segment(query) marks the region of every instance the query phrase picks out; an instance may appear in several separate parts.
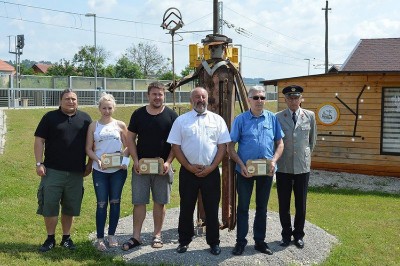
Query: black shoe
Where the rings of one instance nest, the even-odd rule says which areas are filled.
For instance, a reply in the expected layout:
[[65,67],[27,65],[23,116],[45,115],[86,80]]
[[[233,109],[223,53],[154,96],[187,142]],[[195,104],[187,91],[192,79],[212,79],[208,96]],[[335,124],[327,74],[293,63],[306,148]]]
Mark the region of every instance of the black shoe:
[[221,253],[221,249],[218,244],[214,244],[216,245],[210,245],[210,253],[214,255],[219,255]]
[[294,241],[295,246],[301,249],[304,248],[304,241],[302,239],[298,239]]
[[280,246],[284,247],[288,247],[290,244],[290,240],[288,239],[282,239],[280,245]]
[[235,255],[242,255],[243,251],[244,253],[245,245],[240,243],[236,243],[236,244],[233,250],[232,249],[232,254]]
[[56,244],[54,239],[50,239],[48,237],[39,249],[40,252],[46,252],[52,249],[53,249]]
[[75,250],[76,248],[76,247],[73,242],[71,238],[69,237],[68,239],[64,240],[61,241],[60,246],[61,246],[70,250]]
[[187,245],[182,245],[180,244],[176,249],[177,252],[180,253],[185,253],[187,250],[189,246]]
[[257,242],[254,247],[255,249],[256,250],[260,252],[268,255],[272,255],[273,253],[269,248],[267,244],[268,243],[262,242]]

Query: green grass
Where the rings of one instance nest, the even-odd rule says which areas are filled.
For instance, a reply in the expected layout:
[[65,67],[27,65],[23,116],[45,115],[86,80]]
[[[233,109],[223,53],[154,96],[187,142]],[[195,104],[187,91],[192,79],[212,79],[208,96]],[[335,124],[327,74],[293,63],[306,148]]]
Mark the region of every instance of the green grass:
[[[85,177],[85,194],[83,202],[81,216],[75,218],[72,233],[72,237],[78,246],[78,250],[71,252],[58,248],[44,254],[38,254],[37,249],[44,240],[46,234],[42,217],[35,214],[37,206],[36,193],[40,179],[35,172],[35,160],[33,154],[33,134],[41,116],[50,109],[34,109],[28,110],[6,110],[7,120],[7,130],[5,152],[0,158],[0,174],[2,182],[0,190],[0,265],[52,265],[56,263],[60,265],[126,265],[121,257],[110,257],[97,251],[89,240],[88,235],[95,230],[95,209],[96,203],[91,176]],[[331,187],[321,189],[310,189],[308,200],[308,209],[307,220],[322,228],[339,239],[340,244],[336,246],[326,261],[322,265],[400,265],[400,246],[399,242],[400,214],[400,195],[391,195],[379,193],[365,193],[347,190],[336,190]],[[122,216],[131,215],[130,174],[123,191],[121,211]],[[118,107],[114,116],[128,123],[134,107]],[[174,183],[170,208],[177,207],[179,202],[177,182]],[[270,199],[269,210],[277,211],[277,203],[276,188],[273,187]],[[94,120],[99,117],[97,108],[80,108],[91,114]],[[60,240],[61,229],[57,226],[57,244]],[[268,109],[272,111],[277,106],[269,106]],[[175,168],[179,166],[175,161]]]

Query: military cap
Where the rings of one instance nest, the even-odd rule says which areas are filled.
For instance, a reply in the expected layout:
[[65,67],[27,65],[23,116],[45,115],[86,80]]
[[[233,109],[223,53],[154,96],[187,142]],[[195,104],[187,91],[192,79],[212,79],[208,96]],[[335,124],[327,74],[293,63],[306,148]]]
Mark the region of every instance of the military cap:
[[287,96],[300,96],[303,91],[303,88],[301,86],[295,85],[291,85],[286,87],[282,90],[282,93]]

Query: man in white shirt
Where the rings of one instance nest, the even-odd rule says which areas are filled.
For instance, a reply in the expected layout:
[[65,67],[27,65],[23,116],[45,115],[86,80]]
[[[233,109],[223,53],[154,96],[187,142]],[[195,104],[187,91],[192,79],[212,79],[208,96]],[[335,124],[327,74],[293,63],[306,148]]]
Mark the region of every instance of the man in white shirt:
[[181,165],[179,177],[180,211],[178,230],[179,236],[179,245],[177,249],[178,254],[186,252],[194,234],[193,215],[198,193],[200,190],[205,211],[207,231],[206,238],[207,244],[210,245],[210,252],[215,255],[219,255],[221,251],[219,244],[219,227],[218,212],[220,199],[221,195],[220,174],[218,166],[226,152],[226,145],[231,141],[226,123],[221,116],[207,110],[208,100],[208,93],[203,87],[197,87],[190,93],[190,99],[193,109],[177,118],[174,123],[170,132],[167,142],[171,143],[174,154]]

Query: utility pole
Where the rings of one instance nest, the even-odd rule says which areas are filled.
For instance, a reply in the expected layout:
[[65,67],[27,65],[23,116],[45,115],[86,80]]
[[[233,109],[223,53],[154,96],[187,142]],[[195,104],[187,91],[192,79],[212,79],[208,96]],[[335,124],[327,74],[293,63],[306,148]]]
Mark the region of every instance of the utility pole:
[[303,59],[308,61],[308,75],[310,75],[310,59],[308,58]]
[[324,10],[325,10],[325,73],[328,73],[328,11],[332,9],[330,8],[328,8],[328,1],[326,1],[326,7],[321,9]]
[[219,2],[218,3],[218,15],[217,13],[218,19],[218,32],[219,34],[223,34],[223,2],[221,1]]

